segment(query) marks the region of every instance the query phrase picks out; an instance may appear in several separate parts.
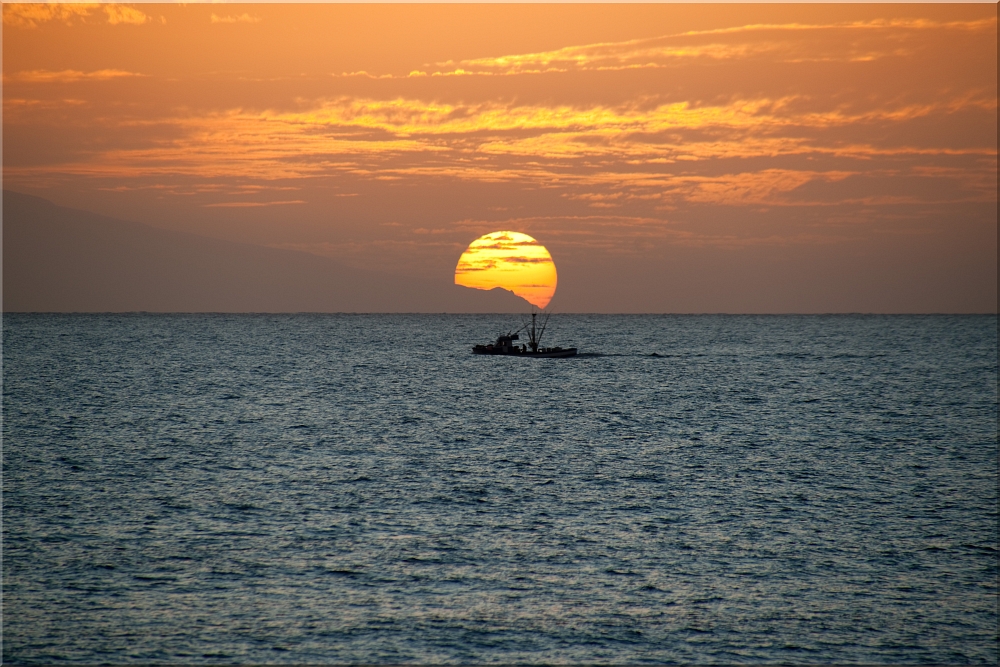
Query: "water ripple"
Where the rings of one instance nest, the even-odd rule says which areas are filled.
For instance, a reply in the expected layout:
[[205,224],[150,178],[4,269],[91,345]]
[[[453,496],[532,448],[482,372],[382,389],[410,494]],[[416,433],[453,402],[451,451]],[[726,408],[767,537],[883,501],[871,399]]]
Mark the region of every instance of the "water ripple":
[[4,315],[4,660],[14,662],[396,663],[409,662],[820,662],[997,663],[997,317],[555,316],[553,343],[582,349],[578,359],[532,360],[472,356],[468,349],[503,324],[497,316]]

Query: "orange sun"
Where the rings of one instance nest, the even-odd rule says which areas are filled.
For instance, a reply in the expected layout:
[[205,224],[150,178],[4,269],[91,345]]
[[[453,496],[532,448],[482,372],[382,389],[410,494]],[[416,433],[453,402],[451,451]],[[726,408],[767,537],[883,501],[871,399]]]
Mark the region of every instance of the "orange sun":
[[472,242],[459,259],[455,272],[455,283],[468,287],[487,290],[499,287],[509,290],[539,308],[545,308],[553,297],[557,284],[556,267],[547,249],[531,237],[523,233],[508,231],[498,231],[483,236]]

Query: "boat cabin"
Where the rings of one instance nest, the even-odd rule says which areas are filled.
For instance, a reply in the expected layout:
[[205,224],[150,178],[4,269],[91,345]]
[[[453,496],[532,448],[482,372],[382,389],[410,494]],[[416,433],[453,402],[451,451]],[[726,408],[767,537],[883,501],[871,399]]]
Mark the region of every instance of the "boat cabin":
[[494,349],[498,349],[503,353],[508,354],[520,351],[518,346],[512,342],[519,339],[519,335],[515,333],[513,334],[503,335],[499,336],[497,340],[494,344]]

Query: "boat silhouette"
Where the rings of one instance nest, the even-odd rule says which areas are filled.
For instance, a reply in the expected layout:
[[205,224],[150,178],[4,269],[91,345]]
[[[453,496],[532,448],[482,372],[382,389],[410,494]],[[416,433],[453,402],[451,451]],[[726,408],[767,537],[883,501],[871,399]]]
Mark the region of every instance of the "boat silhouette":
[[[499,334],[495,342],[491,344],[481,345],[476,345],[472,348],[473,354],[515,356],[537,358],[559,358],[575,356],[578,348],[540,347],[540,340],[545,331],[550,314],[547,314],[539,330],[536,323],[537,313],[532,312],[530,327],[526,324],[516,331],[510,331],[505,334]],[[522,345],[514,342],[521,340],[520,334],[523,330],[528,336],[526,344]]]

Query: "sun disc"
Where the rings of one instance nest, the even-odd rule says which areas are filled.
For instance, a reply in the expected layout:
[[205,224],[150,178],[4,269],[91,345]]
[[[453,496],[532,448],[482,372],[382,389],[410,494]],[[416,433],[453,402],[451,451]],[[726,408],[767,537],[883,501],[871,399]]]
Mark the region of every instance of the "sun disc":
[[544,309],[552,299],[557,285],[557,275],[555,265],[547,249],[530,236],[519,232],[507,231],[497,231],[480,237],[471,243],[460,258],[455,270],[455,284],[473,288],[487,290],[499,287],[509,290],[539,308]]

